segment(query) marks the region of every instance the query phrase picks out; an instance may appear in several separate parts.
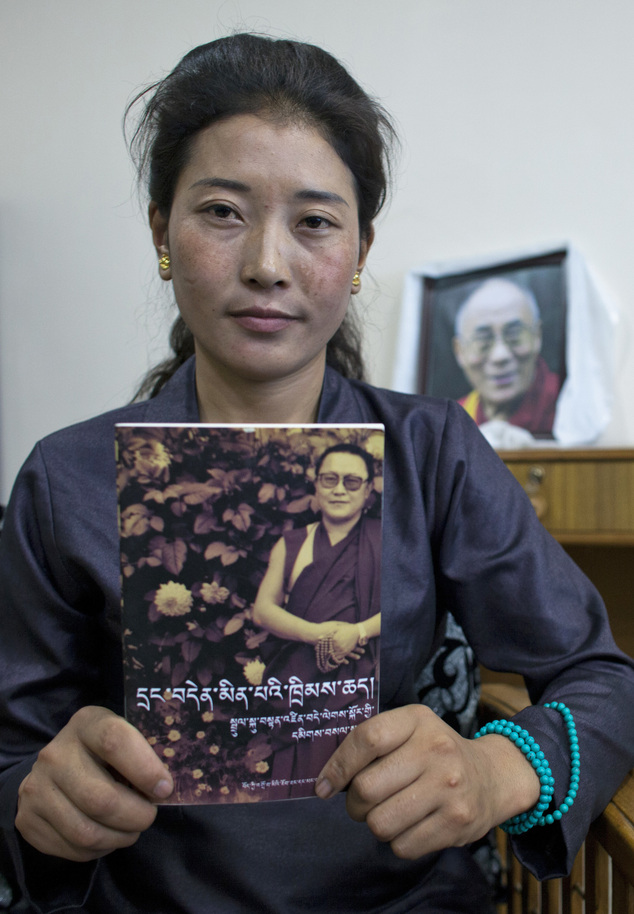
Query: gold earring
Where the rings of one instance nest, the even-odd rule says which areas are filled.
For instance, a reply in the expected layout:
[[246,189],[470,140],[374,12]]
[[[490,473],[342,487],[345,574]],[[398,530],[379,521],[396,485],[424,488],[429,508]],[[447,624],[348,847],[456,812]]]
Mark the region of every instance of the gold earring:
[[166,271],[170,268],[170,258],[168,253],[164,253],[159,259],[159,266],[161,270]]
[[360,277],[360,272],[356,271],[353,277],[352,281],[352,285],[355,287],[359,287],[361,282]]

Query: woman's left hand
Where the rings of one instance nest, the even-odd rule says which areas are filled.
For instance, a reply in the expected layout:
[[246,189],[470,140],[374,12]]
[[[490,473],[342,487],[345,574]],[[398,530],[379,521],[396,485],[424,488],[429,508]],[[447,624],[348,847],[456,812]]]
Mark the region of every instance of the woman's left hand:
[[539,781],[531,765],[511,742],[503,736],[492,735],[473,740],[464,739],[424,705],[410,705],[382,713],[361,723],[349,734],[324,767],[316,782],[316,793],[325,799],[347,787],[346,809],[354,821],[365,821],[378,840],[390,843],[396,856],[410,860],[452,846],[462,846],[479,838],[505,819],[531,808],[538,801],[540,790]]

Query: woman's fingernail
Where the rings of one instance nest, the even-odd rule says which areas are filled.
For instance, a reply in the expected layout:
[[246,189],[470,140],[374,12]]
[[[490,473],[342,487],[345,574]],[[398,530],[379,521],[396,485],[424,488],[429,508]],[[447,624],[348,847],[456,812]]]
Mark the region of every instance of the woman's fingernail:
[[326,799],[333,794],[333,789],[331,784],[328,779],[324,777],[319,779],[316,783],[315,792],[317,796],[323,799]]
[[171,781],[165,779],[161,779],[155,786],[153,792],[154,796],[160,799],[166,799],[172,793],[173,787]]

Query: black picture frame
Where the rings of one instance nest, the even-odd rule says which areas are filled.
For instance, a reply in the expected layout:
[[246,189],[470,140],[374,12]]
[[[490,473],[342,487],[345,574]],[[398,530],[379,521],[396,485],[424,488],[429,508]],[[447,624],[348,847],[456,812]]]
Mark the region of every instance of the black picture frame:
[[[470,294],[485,280],[495,277],[509,279],[530,290],[534,295],[541,312],[543,339],[541,354],[552,372],[558,376],[560,391],[566,377],[566,339],[567,317],[566,248],[559,248],[549,252],[488,263],[454,271],[421,273],[421,322],[418,361],[417,392],[438,397],[446,397],[457,400],[469,393],[471,387],[455,358],[452,341],[455,334],[455,321],[458,310]],[[535,437],[553,437],[547,432]]]

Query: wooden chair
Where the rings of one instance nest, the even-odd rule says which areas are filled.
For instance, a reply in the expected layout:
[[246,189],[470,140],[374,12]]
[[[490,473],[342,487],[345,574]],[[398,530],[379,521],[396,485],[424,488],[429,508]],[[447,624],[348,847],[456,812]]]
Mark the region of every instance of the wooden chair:
[[[513,855],[507,835],[498,828],[497,838],[503,869],[503,877],[506,899],[498,908],[499,914],[634,914],[634,769],[626,778],[606,809],[592,825],[585,843],[575,861],[571,875],[567,878],[548,880],[541,883],[523,868]],[[511,716],[530,703],[524,688],[498,683],[483,684],[480,704],[481,716],[484,721]]]

